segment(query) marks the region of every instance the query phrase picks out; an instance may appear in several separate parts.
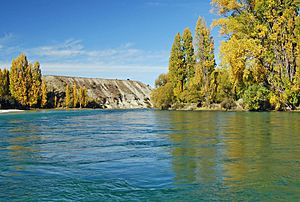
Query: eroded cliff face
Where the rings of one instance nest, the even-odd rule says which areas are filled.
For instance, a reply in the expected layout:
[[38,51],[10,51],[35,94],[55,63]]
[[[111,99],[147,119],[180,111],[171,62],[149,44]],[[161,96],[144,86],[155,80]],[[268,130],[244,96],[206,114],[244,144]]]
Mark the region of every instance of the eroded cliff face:
[[89,100],[88,107],[111,108],[127,109],[128,108],[147,108],[152,107],[150,100],[150,96],[151,88],[150,86],[137,81],[126,80],[110,79],[86,78],[76,77],[54,76],[44,76],[43,78],[46,82],[48,94],[49,101],[49,105],[54,105],[56,96],[56,103],[57,107],[64,107],[65,103],[65,94],[67,82],[69,84],[71,92],[71,99],[72,97],[72,87],[75,82],[78,90],[81,86],[85,86]]

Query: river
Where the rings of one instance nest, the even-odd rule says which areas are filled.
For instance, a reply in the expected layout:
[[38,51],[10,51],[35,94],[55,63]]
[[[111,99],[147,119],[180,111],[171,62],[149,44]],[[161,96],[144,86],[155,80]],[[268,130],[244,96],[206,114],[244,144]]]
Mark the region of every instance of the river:
[[30,112],[16,114],[0,114],[0,201],[162,201],[299,201],[300,197],[300,113],[286,113],[274,112],[270,113],[238,112],[193,112],[142,110],[102,110],[50,111]]

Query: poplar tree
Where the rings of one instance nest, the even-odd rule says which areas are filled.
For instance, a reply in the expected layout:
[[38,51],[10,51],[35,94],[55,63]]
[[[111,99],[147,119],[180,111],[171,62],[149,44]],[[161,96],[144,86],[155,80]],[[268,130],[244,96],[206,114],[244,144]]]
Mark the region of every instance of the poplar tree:
[[77,106],[78,100],[77,91],[77,87],[75,82],[74,81],[73,88],[73,107],[76,108]]
[[184,64],[184,57],[182,48],[181,43],[181,38],[180,33],[177,33],[176,35],[173,43],[169,61],[169,79],[172,84],[173,84],[174,88],[174,95],[179,101],[179,97],[180,95],[183,91],[184,86],[184,82],[186,78],[186,72]]
[[41,107],[44,108],[47,106],[47,89],[46,82],[44,81],[42,81],[42,87],[41,92],[42,90],[41,101]]
[[8,96],[10,94],[9,87],[9,70],[5,68],[4,69],[2,73],[3,75],[2,86],[3,84],[2,88],[4,95]]
[[82,108],[86,107],[87,93],[86,88],[81,86],[80,89],[80,108],[81,108],[84,107]]
[[211,35],[210,29],[206,26],[205,20],[203,18],[199,17],[196,24],[194,42],[195,48],[195,53],[196,67],[195,65],[196,70],[194,80],[194,84],[199,87],[200,87],[200,91],[201,95],[205,98],[206,104],[209,104],[209,94],[210,90],[209,88],[210,82],[210,78],[211,74],[214,70],[215,66],[214,51],[214,43],[213,38]]
[[36,62],[33,66],[31,70],[31,74],[32,78],[30,88],[29,97],[29,101],[30,107],[35,106],[37,106],[38,103],[41,98],[41,92],[42,76],[40,68],[40,66],[39,62]]
[[8,96],[9,94],[9,72],[5,67],[2,72],[1,68],[0,71],[0,97]]
[[12,64],[10,72],[10,90],[11,94],[20,104],[24,106],[28,106],[29,102],[29,98],[28,94],[29,90],[29,85],[28,81],[31,80],[31,70],[26,57],[24,54],[22,54],[12,61]]
[[183,33],[182,38],[182,45],[184,61],[184,68],[186,72],[184,76],[185,78],[185,82],[187,83],[194,77],[195,71],[195,59],[194,54],[193,39],[192,34],[189,28],[186,28]]
[[70,104],[70,90],[68,82],[66,86],[66,91],[65,104],[66,108],[69,108]]
[[41,77],[42,77],[39,63],[37,62],[33,65],[29,63],[25,55],[21,53],[17,58],[12,61],[12,65],[9,74],[9,87],[12,97],[24,107],[30,107],[37,106],[40,99],[41,83]]

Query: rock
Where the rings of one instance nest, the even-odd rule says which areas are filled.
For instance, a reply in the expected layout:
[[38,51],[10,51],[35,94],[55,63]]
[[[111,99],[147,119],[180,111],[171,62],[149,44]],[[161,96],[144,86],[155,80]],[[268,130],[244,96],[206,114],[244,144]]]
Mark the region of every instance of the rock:
[[90,103],[89,107],[104,108],[117,109],[140,108],[148,108],[152,107],[150,100],[150,94],[151,90],[152,90],[150,86],[138,81],[125,80],[109,79],[87,78],[76,77],[56,76],[44,76],[43,78],[46,82],[48,94],[48,99],[50,103],[56,95],[58,107],[63,107],[65,103],[65,93],[67,82],[70,88],[72,98],[72,90],[74,82],[76,83],[78,89],[83,86],[87,89],[87,93]]

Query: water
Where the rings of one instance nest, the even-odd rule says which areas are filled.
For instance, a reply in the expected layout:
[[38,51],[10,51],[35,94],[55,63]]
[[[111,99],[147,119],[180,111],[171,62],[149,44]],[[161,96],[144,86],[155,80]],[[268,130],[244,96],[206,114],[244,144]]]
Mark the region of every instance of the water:
[[80,111],[50,111],[0,115],[0,201],[164,201],[300,201],[300,113],[262,113],[230,112],[183,112],[144,110],[84,110]]

